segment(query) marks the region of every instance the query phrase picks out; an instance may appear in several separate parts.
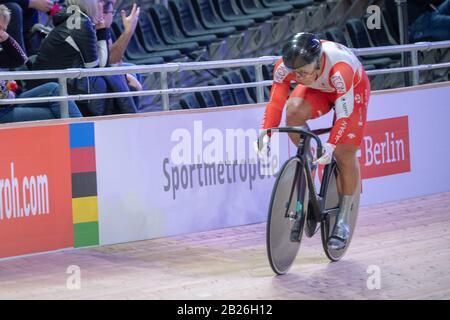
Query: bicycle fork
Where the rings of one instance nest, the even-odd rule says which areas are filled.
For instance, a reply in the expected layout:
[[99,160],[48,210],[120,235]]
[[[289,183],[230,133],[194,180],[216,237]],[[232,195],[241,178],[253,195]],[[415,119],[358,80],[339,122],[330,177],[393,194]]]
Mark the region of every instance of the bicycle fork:
[[[295,221],[299,216],[299,215],[302,211],[303,207],[302,199],[300,199],[300,196],[302,181],[300,180],[304,178],[303,174],[299,176],[304,166],[302,165],[297,165],[296,171],[295,171],[293,183],[288,200],[286,204],[286,208],[285,215],[286,218],[289,218],[291,223]],[[294,211],[290,210],[292,200],[296,187],[295,189],[295,184],[297,184],[297,190],[298,194],[296,203],[295,204]]]

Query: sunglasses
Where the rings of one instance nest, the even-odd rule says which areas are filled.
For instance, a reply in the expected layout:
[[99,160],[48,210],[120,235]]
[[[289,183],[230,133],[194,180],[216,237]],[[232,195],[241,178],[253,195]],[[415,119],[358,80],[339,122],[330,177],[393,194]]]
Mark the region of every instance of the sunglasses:
[[293,72],[294,72],[298,78],[303,78],[310,77],[318,70],[320,70],[320,60],[318,60],[313,70],[309,72],[308,72],[304,70],[298,69],[294,69],[288,71]]

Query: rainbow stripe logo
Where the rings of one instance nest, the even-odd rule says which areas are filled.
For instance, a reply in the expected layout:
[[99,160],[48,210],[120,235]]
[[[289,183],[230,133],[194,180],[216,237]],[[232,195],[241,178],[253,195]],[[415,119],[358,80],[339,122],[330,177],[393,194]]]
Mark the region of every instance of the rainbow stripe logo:
[[72,181],[72,211],[74,231],[74,247],[82,247],[99,245],[98,201],[97,198],[97,184],[96,167],[95,146],[94,123],[77,123],[75,124],[70,124],[71,171]]

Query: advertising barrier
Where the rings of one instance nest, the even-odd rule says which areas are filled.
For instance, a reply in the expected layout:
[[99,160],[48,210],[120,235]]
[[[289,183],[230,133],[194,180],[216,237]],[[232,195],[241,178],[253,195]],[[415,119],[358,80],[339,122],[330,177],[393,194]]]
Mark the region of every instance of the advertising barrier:
[[1,130],[0,137],[0,258],[17,255],[59,249],[73,246],[73,227],[72,220],[69,133],[68,126],[33,127]]
[[[100,243],[104,244],[145,239],[260,222],[266,215],[270,192],[274,181],[274,175],[267,171],[267,166],[256,158],[252,145],[260,132],[254,124],[261,120],[261,108],[248,108],[240,110],[223,109],[219,112],[204,112],[192,114],[175,114],[158,117],[138,118],[98,122],[95,127],[100,224]],[[280,150],[287,150],[287,136],[280,139]],[[285,159],[288,153],[284,151],[281,158],[275,158],[275,166]]]
[[[257,158],[252,145],[257,137],[264,110],[263,106],[234,107],[119,117],[45,126],[0,129],[0,258],[66,248],[112,244],[262,222],[266,220],[269,201],[277,170],[295,151],[287,136],[274,134],[271,140],[271,157],[267,162]],[[361,206],[411,198],[450,190],[450,171],[445,169],[445,160],[450,158],[450,148],[447,140],[450,135],[449,118],[450,84],[431,87],[418,87],[413,90],[397,90],[372,94],[368,111],[368,122],[358,155],[361,167],[362,189]],[[332,124],[332,112],[309,123],[313,129],[327,127]],[[322,168],[318,168],[317,182]]]

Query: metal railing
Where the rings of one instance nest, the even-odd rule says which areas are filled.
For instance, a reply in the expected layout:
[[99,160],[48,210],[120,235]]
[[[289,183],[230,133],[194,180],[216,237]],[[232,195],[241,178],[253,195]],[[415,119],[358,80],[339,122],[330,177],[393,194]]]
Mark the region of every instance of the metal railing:
[[[197,92],[256,87],[257,103],[264,103],[263,87],[272,85],[272,80],[263,80],[262,66],[275,63],[280,57],[274,56],[256,58],[200,62],[172,63],[153,65],[98,68],[86,69],[82,68],[59,70],[0,72],[0,79],[9,80],[53,79],[57,78],[60,85],[60,96],[32,98],[0,99],[0,105],[22,104],[27,103],[60,102],[62,119],[68,117],[68,101],[76,101],[122,97],[143,96],[162,95],[163,110],[169,110],[169,95]],[[92,76],[119,75],[128,73],[160,73],[161,89],[126,92],[69,95],[67,91],[67,79],[80,78]],[[199,70],[244,67],[252,65],[255,69],[256,82],[209,86],[182,88],[168,88],[168,73]],[[373,70],[367,71],[367,75],[374,75],[407,72],[412,72],[414,85],[419,84],[419,71],[443,68],[450,68],[450,62],[436,64],[418,65],[418,52],[446,48],[450,48],[450,41],[442,41],[438,42],[426,42],[407,45],[401,45],[369,48],[351,49],[357,56],[388,54],[410,52],[411,56],[412,66],[406,67]]]

